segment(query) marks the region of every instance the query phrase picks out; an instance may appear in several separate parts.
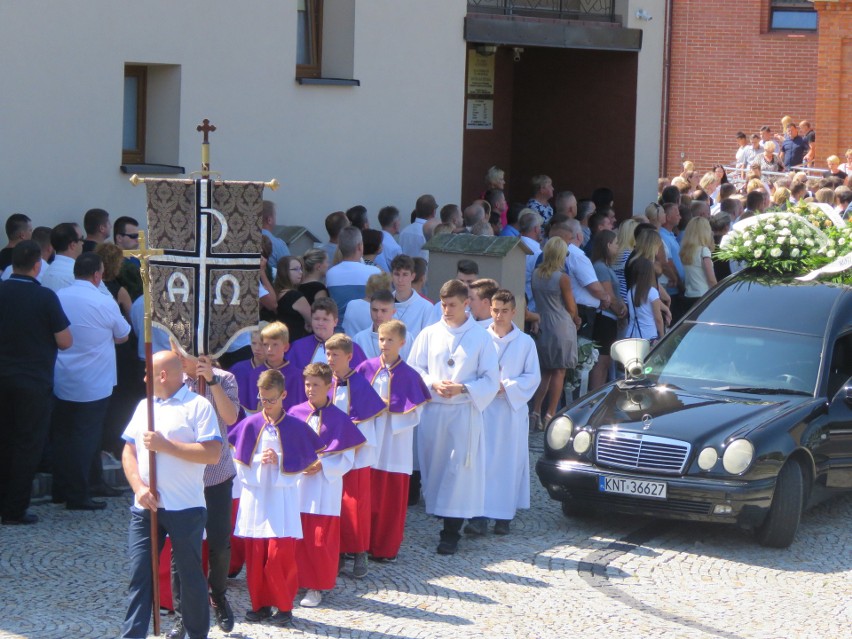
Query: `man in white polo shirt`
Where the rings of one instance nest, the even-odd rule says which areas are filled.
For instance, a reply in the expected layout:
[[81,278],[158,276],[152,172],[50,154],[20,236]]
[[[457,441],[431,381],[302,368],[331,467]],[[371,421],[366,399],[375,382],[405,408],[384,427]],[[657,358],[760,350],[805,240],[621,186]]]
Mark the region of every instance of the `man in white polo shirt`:
[[54,376],[54,394],[56,398],[53,414],[54,477],[52,487],[54,503],[65,503],[68,510],[99,510],[105,508],[106,503],[92,500],[92,489],[99,486],[103,494],[113,494],[103,485],[100,451],[105,416],[117,378],[114,344],[127,341],[130,329],[115,300],[100,293],[98,287],[103,277],[104,265],[100,255],[90,252],[77,257],[73,269],[75,279],[72,285],[58,290],[57,296],[69,321],[73,340],[72,347],[58,354]]
[[[124,472],[135,495],[129,531],[129,555],[131,570],[127,613],[121,627],[121,638],[147,638],[152,609],[151,538],[150,510],[157,509],[158,541],[161,549],[166,534],[170,536],[176,569],[181,580],[181,609],[184,628],[190,639],[206,639],[209,628],[208,585],[202,570],[201,546],[206,517],[204,482],[205,465],[216,463],[220,457],[222,442],[214,409],[208,400],[190,391],[184,384],[181,361],[172,351],[160,351],[153,357],[154,419],[155,431],[148,431],[147,400],[140,402],[123,436],[126,443],[122,456]],[[149,489],[148,451],[156,452],[157,474],[156,494]]]
[[583,323],[577,333],[581,336],[591,340],[595,316],[599,308],[607,309],[612,301],[598,280],[592,264],[580,247],[584,241],[583,228],[574,218],[551,226],[550,235],[561,237],[568,246],[568,255],[566,259],[566,271],[571,280],[572,291]]

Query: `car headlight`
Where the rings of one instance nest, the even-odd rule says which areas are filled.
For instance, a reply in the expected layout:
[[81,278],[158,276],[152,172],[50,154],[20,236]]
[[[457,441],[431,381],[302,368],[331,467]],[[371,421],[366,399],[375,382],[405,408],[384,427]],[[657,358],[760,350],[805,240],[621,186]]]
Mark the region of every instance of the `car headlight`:
[[559,450],[563,448],[567,445],[571,438],[573,427],[573,423],[569,417],[563,415],[552,421],[547,431],[547,442],[551,449],[555,450]]
[[578,454],[582,454],[588,451],[591,445],[592,438],[590,433],[584,430],[581,430],[575,436],[573,442],[573,449]]
[[754,447],[750,441],[743,439],[737,439],[728,445],[723,455],[723,466],[726,471],[732,474],[740,474],[746,470],[752,462],[754,455]]
[[713,468],[718,460],[718,452],[712,447],[707,447],[701,451],[698,457],[698,465],[701,470],[708,471]]

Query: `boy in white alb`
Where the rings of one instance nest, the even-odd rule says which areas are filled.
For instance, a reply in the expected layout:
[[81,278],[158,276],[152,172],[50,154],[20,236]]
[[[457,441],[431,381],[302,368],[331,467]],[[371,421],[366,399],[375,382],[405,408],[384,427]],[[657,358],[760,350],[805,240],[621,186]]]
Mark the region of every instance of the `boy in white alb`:
[[428,325],[433,309],[432,304],[412,289],[412,283],[415,277],[415,269],[414,260],[408,255],[400,254],[391,261],[391,268],[394,290],[396,317],[406,325],[407,332],[412,342],[424,327]]
[[484,411],[485,424],[484,433],[486,456],[486,476],[484,517],[473,519],[465,528],[465,534],[486,534],[488,518],[495,519],[494,533],[507,534],[517,508],[530,508],[530,486],[528,437],[529,419],[527,404],[539,386],[541,375],[535,342],[512,322],[516,307],[514,295],[508,290],[500,289],[491,296],[491,315],[494,323],[487,330],[497,354],[500,374],[500,389],[497,396]]
[[424,329],[415,341],[408,361],[420,374],[432,393],[432,401],[424,409],[417,435],[417,446],[426,512],[444,518],[444,526],[437,550],[438,554],[455,554],[464,519],[482,515],[484,511],[485,455],[483,435],[483,412],[499,390],[499,373],[496,353],[488,333],[472,318],[467,316],[468,288],[462,281],[450,280],[443,285],[440,292],[443,316],[441,321]]
[[[376,292],[371,296],[370,309],[372,324],[370,328],[360,332],[352,337],[354,343],[362,349],[367,359],[377,358],[381,353],[378,329],[380,325],[394,318],[395,310],[394,295],[390,291],[382,290]],[[411,341],[406,341],[400,354],[404,360],[410,351]]]

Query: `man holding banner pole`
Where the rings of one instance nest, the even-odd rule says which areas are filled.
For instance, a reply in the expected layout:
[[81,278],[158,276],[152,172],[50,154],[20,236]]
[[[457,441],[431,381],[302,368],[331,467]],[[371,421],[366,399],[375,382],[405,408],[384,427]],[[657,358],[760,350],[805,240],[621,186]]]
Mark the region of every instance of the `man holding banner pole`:
[[[162,351],[153,356],[152,368],[154,403],[153,414],[155,430],[148,430],[148,401],[141,401],[123,435],[126,443],[122,458],[124,470],[135,497],[131,513],[129,548],[131,571],[128,610],[121,629],[121,637],[133,639],[146,637],[153,606],[154,576],[151,572],[152,544],[161,549],[166,533],[170,537],[181,584],[181,604],[183,624],[190,639],[205,639],[209,629],[208,587],[201,566],[201,545],[206,516],[203,476],[205,465],[217,462],[223,446],[215,413],[210,402],[185,388],[180,358],[174,352]],[[158,481],[155,491],[150,486],[148,451],[157,453]],[[151,521],[155,516],[158,523],[153,539]],[[155,619],[155,634],[158,634],[158,615]]]

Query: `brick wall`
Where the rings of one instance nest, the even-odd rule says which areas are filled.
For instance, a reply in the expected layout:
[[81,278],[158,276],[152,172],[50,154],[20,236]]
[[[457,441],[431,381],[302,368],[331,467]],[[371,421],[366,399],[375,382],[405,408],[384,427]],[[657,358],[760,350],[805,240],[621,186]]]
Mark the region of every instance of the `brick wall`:
[[[680,174],[682,158],[692,160],[699,175],[717,163],[732,164],[737,145],[734,136],[738,129],[750,134],[766,124],[778,133],[782,116],[789,115],[797,121],[809,119],[820,136],[821,123],[817,115],[815,95],[818,41],[816,34],[768,32],[769,0],[674,0],[671,18],[671,53],[667,141],[663,163],[668,176]],[[821,164],[826,156],[818,151]]]
[[831,153],[843,157],[845,150],[852,147],[852,70],[852,0],[840,0],[835,2],[814,2],[819,14],[819,24],[818,79],[816,93],[817,145],[817,158],[821,164]]

